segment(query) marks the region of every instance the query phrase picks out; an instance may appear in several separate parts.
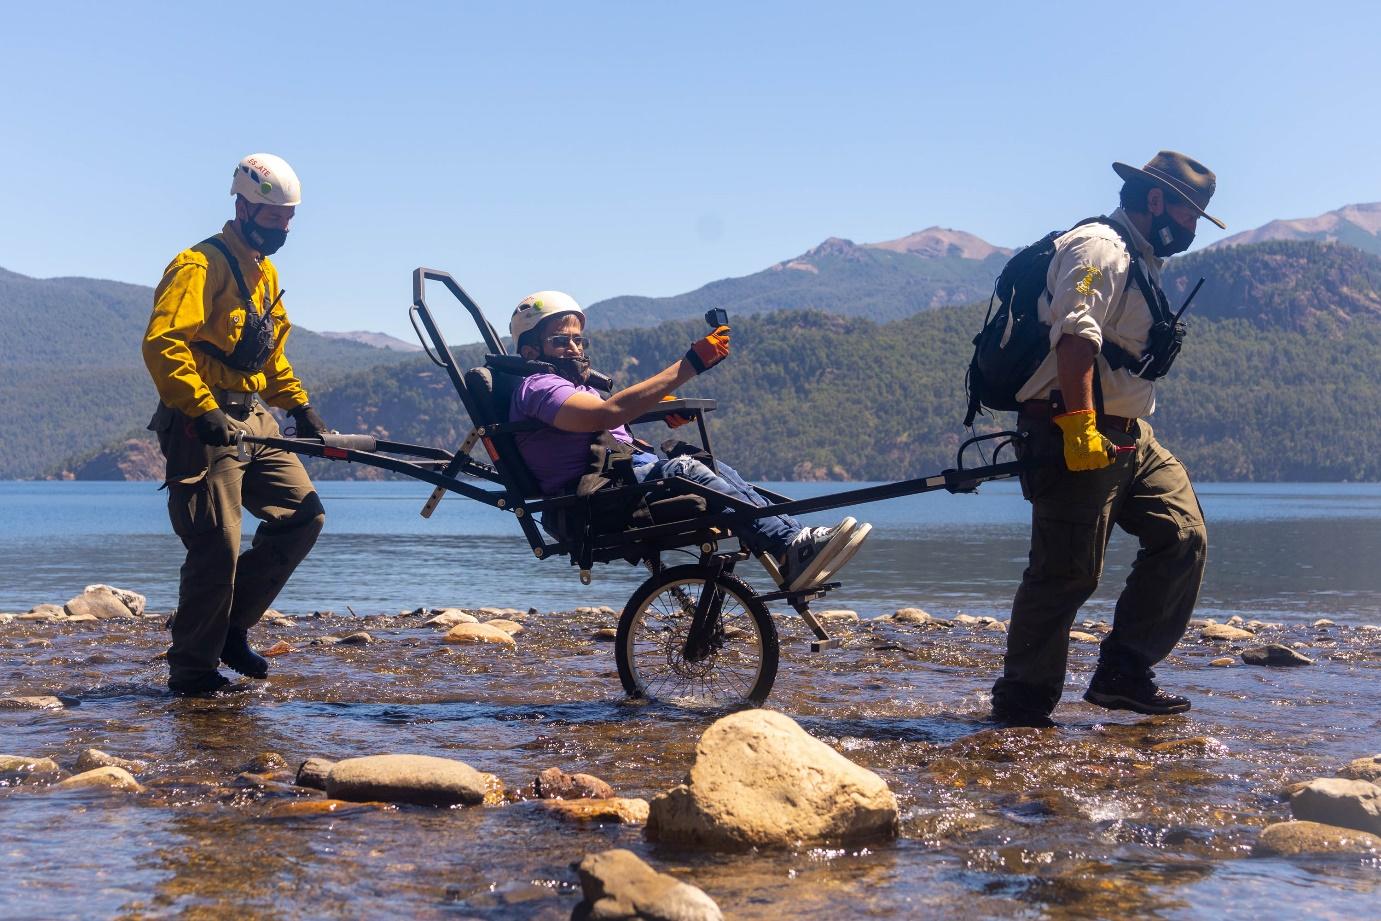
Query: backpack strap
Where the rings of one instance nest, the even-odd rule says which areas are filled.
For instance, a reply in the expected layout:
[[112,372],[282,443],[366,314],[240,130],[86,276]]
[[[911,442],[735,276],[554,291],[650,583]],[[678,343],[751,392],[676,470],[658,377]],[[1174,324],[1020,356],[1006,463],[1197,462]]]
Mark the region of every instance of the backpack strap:
[[225,259],[234,277],[240,295],[249,305],[253,306],[252,296],[236,260],[227,247],[218,237],[212,236],[201,242],[210,245],[217,249]]

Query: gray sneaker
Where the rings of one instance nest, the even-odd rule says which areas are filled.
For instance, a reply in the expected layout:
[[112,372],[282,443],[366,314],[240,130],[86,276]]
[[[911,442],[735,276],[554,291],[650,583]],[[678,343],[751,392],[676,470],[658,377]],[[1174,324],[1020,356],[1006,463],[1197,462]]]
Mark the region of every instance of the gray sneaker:
[[854,518],[846,517],[840,524],[832,528],[822,527],[805,528],[794,536],[783,557],[781,567],[784,585],[788,591],[801,591],[817,583],[819,575],[829,562],[831,557],[846,545],[857,524]]

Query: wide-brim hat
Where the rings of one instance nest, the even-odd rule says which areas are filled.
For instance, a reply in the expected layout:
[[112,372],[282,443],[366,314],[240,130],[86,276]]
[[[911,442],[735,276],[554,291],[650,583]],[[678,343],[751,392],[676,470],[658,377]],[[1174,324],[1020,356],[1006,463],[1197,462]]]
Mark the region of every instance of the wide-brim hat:
[[1141,169],[1122,162],[1115,162],[1112,169],[1125,180],[1148,180],[1170,191],[1184,200],[1202,216],[1226,231],[1226,223],[1208,214],[1206,208],[1216,188],[1216,175],[1199,161],[1178,152],[1162,150]]

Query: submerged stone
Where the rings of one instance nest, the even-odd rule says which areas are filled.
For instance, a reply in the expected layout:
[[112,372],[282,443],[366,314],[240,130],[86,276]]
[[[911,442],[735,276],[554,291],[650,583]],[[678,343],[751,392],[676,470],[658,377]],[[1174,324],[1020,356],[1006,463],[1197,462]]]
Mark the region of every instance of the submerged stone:
[[80,772],[85,772],[96,768],[110,766],[118,767],[132,773],[140,771],[147,767],[147,763],[141,760],[127,759],[108,754],[98,749],[90,748],[82,752],[75,764],[75,771]]
[[515,648],[516,644],[512,636],[503,630],[488,624],[478,623],[462,623],[451,629],[444,637],[445,642],[464,645],[487,644]]
[[600,921],[620,921],[624,919],[658,919],[662,921],[722,921],[723,915],[715,902],[701,890],[655,870],[630,851],[622,848],[587,856],[575,865],[580,881],[583,899],[572,914],[573,921],[596,919]]
[[1202,639],[1221,641],[1228,641],[1254,638],[1256,636],[1251,631],[1224,624],[1210,624],[1202,629],[1200,635]]
[[327,774],[326,791],[330,797],[344,800],[396,802],[431,806],[478,805],[484,801],[494,782],[492,776],[478,771],[462,761],[423,755],[389,754],[348,759],[337,762]]
[[298,785],[320,790],[326,790],[328,775],[335,762],[319,757],[313,757],[305,760],[299,767],[297,771],[295,781]]
[[1286,646],[1279,644],[1269,644],[1247,649],[1240,654],[1243,662],[1249,665],[1264,666],[1299,666],[1312,665],[1314,660]]
[[551,814],[571,821],[609,824],[641,825],[646,823],[649,815],[649,804],[645,799],[612,797],[603,799],[555,799],[542,801],[543,808]]
[[145,788],[125,769],[115,766],[104,766],[80,773],[59,782],[56,786],[60,788],[104,788],[121,790],[131,792],[142,792]]
[[1254,856],[1291,856],[1311,854],[1358,854],[1381,855],[1381,837],[1358,830],[1310,821],[1295,820],[1270,825],[1262,831],[1252,850]]
[[614,789],[606,782],[592,775],[584,773],[567,774],[558,768],[554,767],[543,770],[533,782],[533,795],[540,799],[571,799],[588,798],[605,799],[615,797]]
[[1381,780],[1381,754],[1359,758],[1352,761],[1339,772],[1339,776],[1344,778],[1374,782]]

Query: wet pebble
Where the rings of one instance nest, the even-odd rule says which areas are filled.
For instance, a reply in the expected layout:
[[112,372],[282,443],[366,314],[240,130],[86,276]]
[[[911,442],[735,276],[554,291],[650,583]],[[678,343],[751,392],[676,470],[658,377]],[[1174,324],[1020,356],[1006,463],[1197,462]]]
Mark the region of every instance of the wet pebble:
[[1336,626],[1335,622],[1329,619],[1323,618],[1319,618],[1310,625],[1315,628],[1324,628]]
[[1226,746],[1217,740],[1209,737],[1193,737],[1169,740],[1151,745],[1148,751],[1160,755],[1190,756],[1194,755],[1221,754],[1227,751]]
[[261,651],[261,655],[268,657],[275,657],[285,655],[294,652],[295,648],[286,641],[280,640],[275,643],[271,646]]
[[329,797],[343,800],[395,802],[429,806],[480,805],[498,786],[497,779],[458,760],[411,754],[389,754],[347,759],[337,762],[328,773],[326,791]]
[[62,774],[62,770],[58,764],[50,758],[0,754],[0,776],[15,777],[22,779],[28,779],[53,778]]
[[448,643],[467,645],[487,644],[515,648],[516,644],[512,636],[503,630],[488,624],[476,623],[472,624],[462,623],[451,629],[444,637],[444,641]]
[[1234,665],[1237,660],[1229,656],[1224,656],[1213,659],[1209,663],[1209,665],[1217,667],[1228,667]]
[[295,781],[298,785],[324,791],[327,786],[327,780],[329,773],[335,762],[319,757],[313,757],[305,760],[299,767],[296,774]]
[[285,770],[288,766],[286,759],[277,752],[268,751],[257,754],[245,764],[242,770],[255,773],[264,773],[272,771]]
[[65,623],[72,624],[96,623],[101,620],[93,614],[87,613],[80,613],[82,614],[70,615],[66,618]]
[[1260,666],[1297,666],[1312,665],[1314,660],[1286,646],[1279,644],[1269,644],[1247,649],[1240,654],[1244,664]]
[[1202,629],[1200,637],[1205,640],[1228,641],[1254,638],[1255,634],[1247,630],[1223,624],[1210,624]]
[[828,609],[815,612],[813,612],[816,618],[823,623],[857,623],[860,617],[856,611],[845,609]]
[[878,619],[900,624],[927,625],[948,625],[948,622],[935,617],[920,608],[909,607],[897,609],[893,614]]
[[1292,814],[1296,819],[1356,829],[1381,836],[1381,787],[1367,781],[1330,778],[1313,780],[1291,796],[1290,803]]
[[464,610],[452,608],[442,610],[435,616],[425,621],[425,625],[448,629],[462,623],[478,623],[478,618]]
[[605,824],[646,825],[649,813],[649,804],[645,799],[612,797],[600,799],[560,799],[543,801],[542,806],[548,813],[569,820]]
[[346,635],[340,638],[338,642],[339,645],[366,645],[373,642],[373,637],[368,632],[362,631],[358,631]]
[[1100,642],[1100,638],[1094,635],[1080,631],[1071,631],[1069,635],[1070,640],[1075,642],[1092,643],[1096,643]]
[[617,638],[617,632],[616,628],[601,628],[593,632],[591,638],[598,642],[615,642]]
[[314,646],[332,646],[340,643],[341,638],[335,636],[327,635],[314,638],[310,641],[309,645]]
[[577,906],[572,917],[619,921],[623,919],[661,919],[680,921],[722,921],[723,915],[715,902],[701,890],[655,870],[630,851],[621,848],[587,856],[575,865],[580,881],[584,901]]
[[271,815],[281,817],[306,817],[322,815],[339,816],[390,808],[387,803],[371,802],[351,802],[337,799],[321,798],[288,800],[274,804],[270,811]]
[[101,788],[135,792],[143,792],[145,788],[125,769],[115,766],[104,766],[80,773],[59,782],[56,788]]
[[609,784],[595,776],[585,773],[567,774],[558,768],[552,767],[541,772],[532,783],[533,796],[540,799],[576,799],[583,798],[606,799],[615,797],[615,791]]
[[1354,759],[1339,772],[1339,776],[1344,778],[1374,782],[1381,780],[1381,754]]
[[79,756],[74,767],[75,771],[81,773],[101,767],[118,767],[133,774],[148,768],[147,762],[141,760],[121,758],[94,748],[90,748],[83,751]]
[[489,626],[497,628],[512,636],[522,633],[525,629],[523,625],[515,621],[504,618],[496,618],[484,622]]
[[64,709],[64,702],[56,696],[17,696],[0,698],[0,710],[59,710]]

